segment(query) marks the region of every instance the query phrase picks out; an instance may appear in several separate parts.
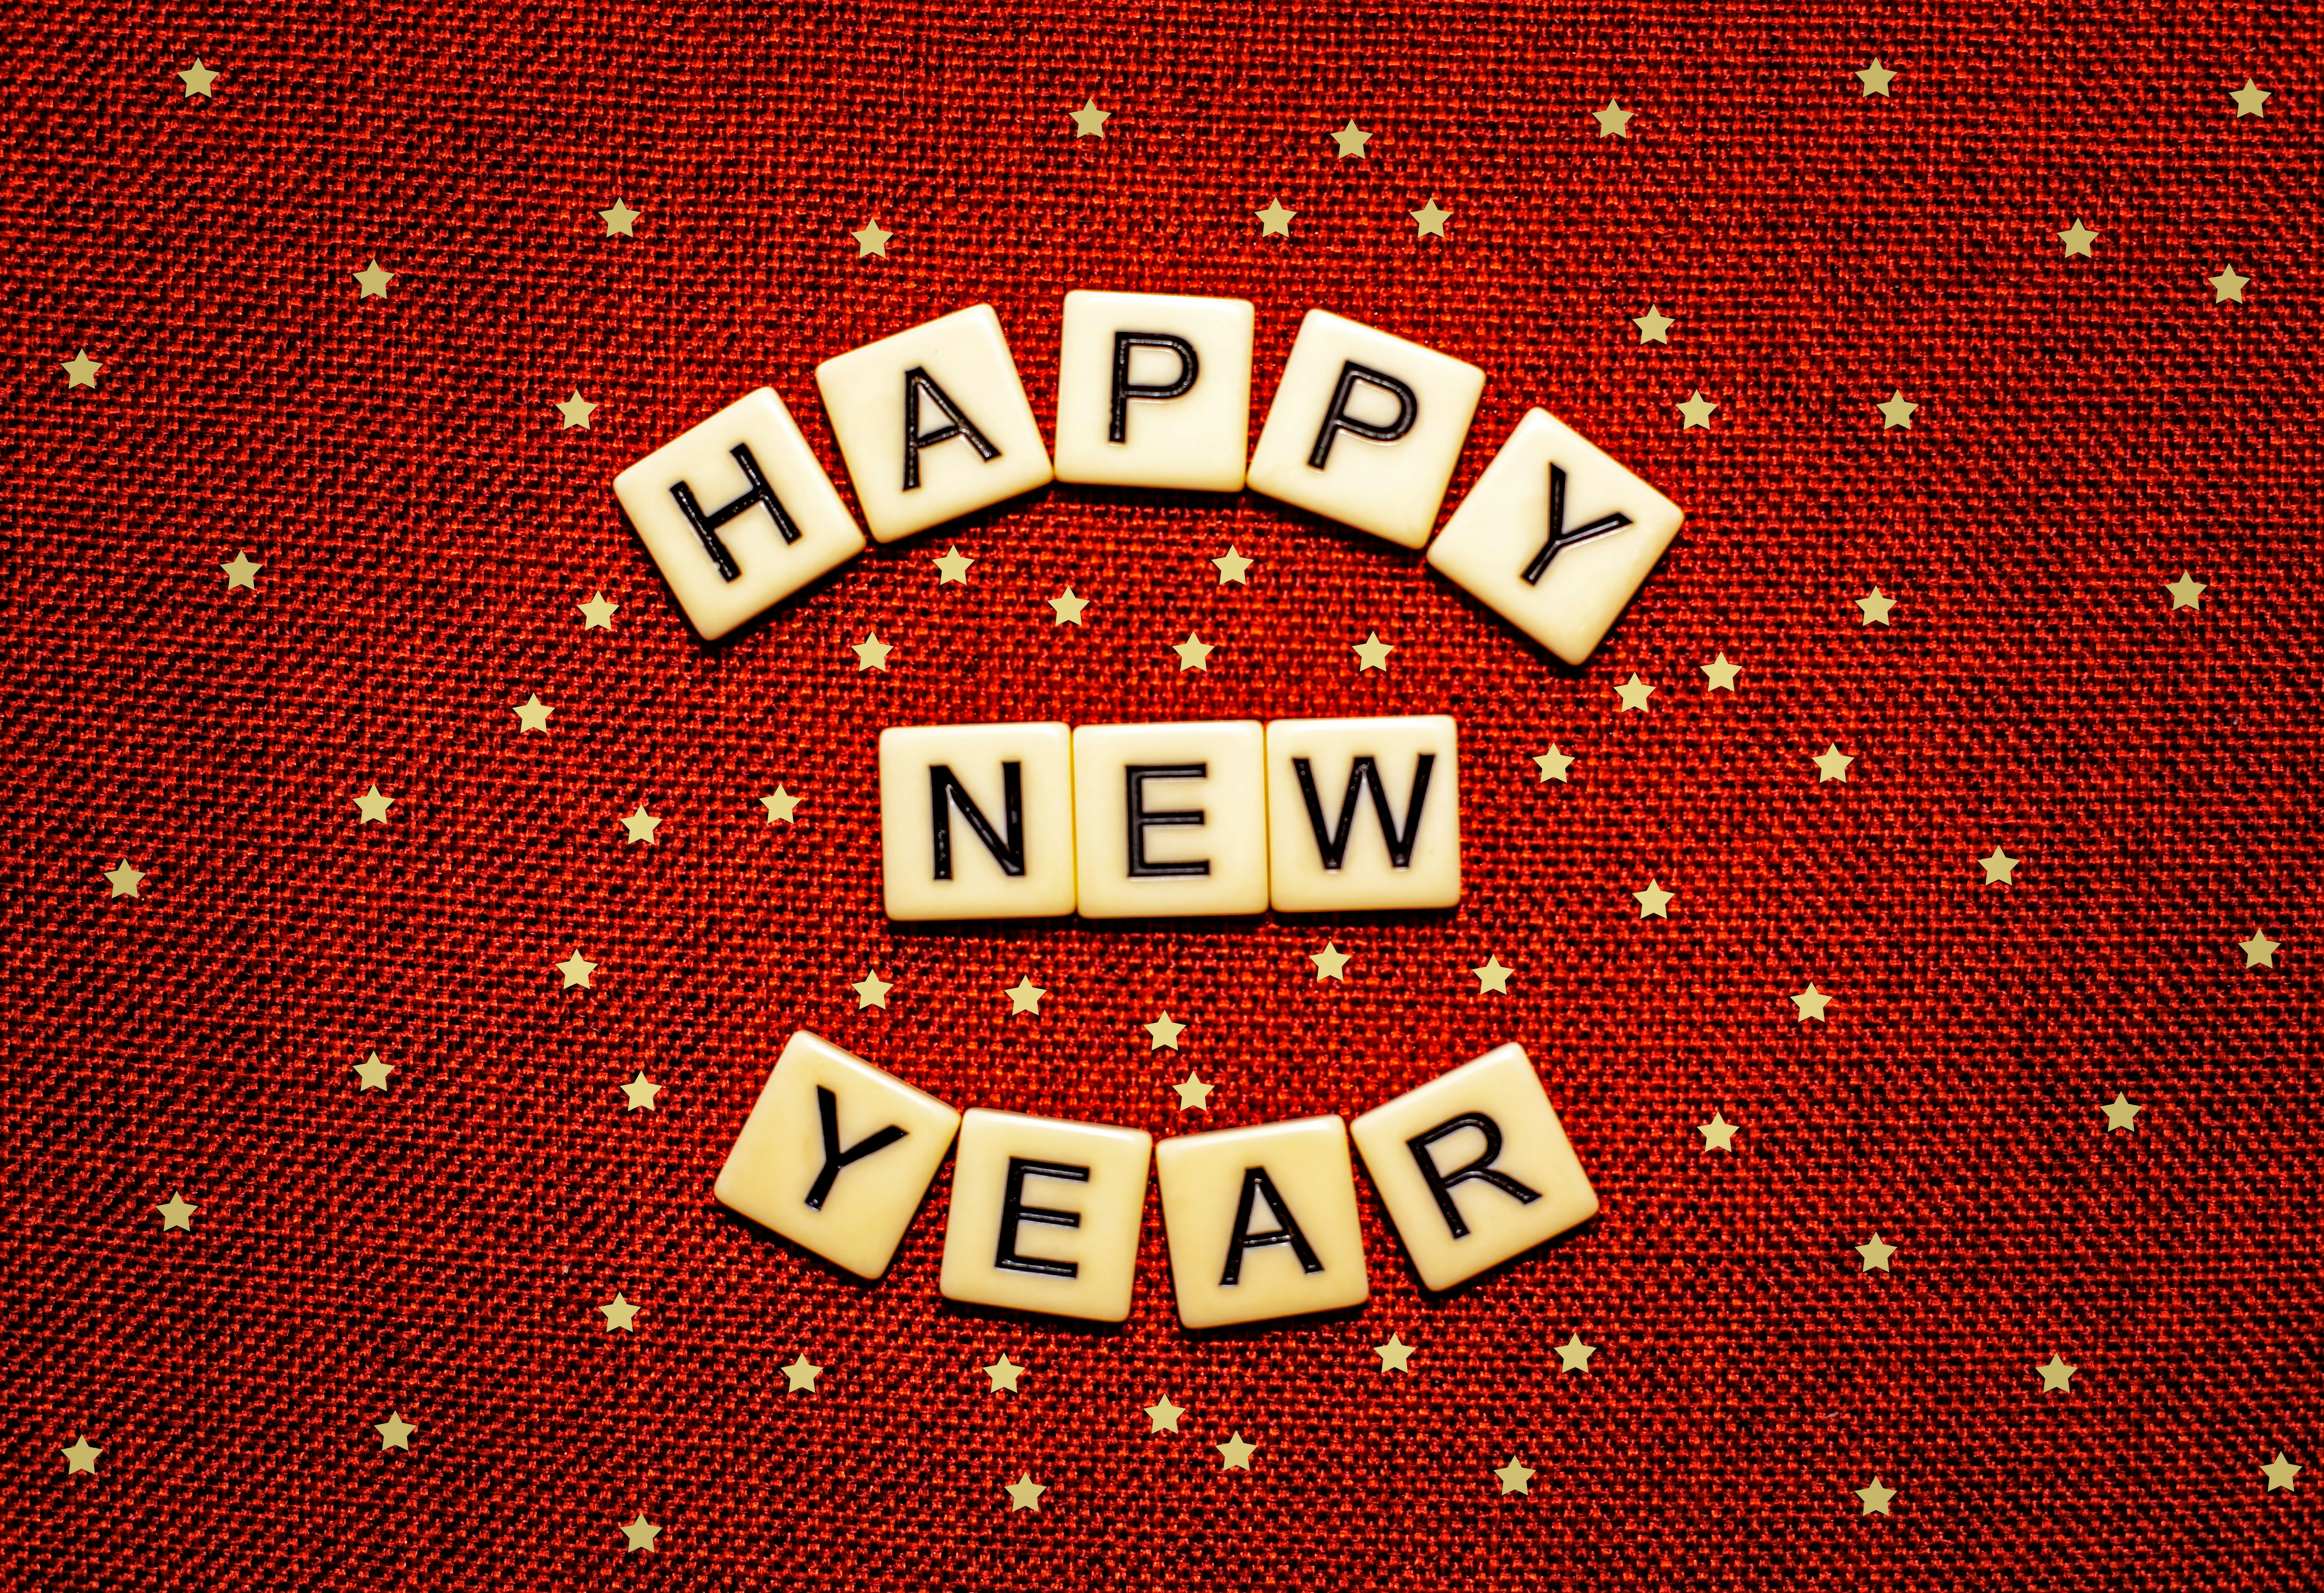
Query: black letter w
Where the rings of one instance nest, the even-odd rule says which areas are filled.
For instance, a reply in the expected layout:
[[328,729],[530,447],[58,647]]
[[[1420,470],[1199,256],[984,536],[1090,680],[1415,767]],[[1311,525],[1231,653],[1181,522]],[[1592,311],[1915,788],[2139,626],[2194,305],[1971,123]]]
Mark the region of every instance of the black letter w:
[[1372,757],[1360,755],[1353,760],[1342,805],[1335,824],[1328,830],[1309,760],[1296,757],[1292,761],[1323,867],[1334,872],[1342,868],[1364,787],[1369,785],[1371,802],[1394,868],[1409,868],[1435,759],[1433,753],[1421,753],[1418,758],[1402,831],[1397,827],[1384,785]]

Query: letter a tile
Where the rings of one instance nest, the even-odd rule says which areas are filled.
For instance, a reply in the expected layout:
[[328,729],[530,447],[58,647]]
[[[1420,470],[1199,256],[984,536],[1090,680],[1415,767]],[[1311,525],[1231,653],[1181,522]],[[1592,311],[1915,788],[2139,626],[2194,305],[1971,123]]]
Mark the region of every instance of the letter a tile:
[[1679,532],[1684,511],[1543,409],[1530,410],[1448,521],[1428,555],[1430,564],[1571,666],[1585,662]]
[[1197,1330],[1363,1304],[1369,1291],[1345,1121],[1333,1115],[1166,1139],[1154,1149],[1173,1279],[1181,1322]]
[[622,471],[613,482],[615,494],[696,631],[706,641],[718,639],[862,551],[865,543],[839,495],[775,391],[761,387]]
[[1425,1287],[1444,1290],[1596,1215],[1599,1200],[1523,1047],[1508,1043],[1359,1117],[1351,1130],[1368,1173]]
[[891,728],[881,732],[879,757],[884,907],[893,920],[981,919],[1071,915],[1076,904],[1071,730],[1059,723]]
[[1065,296],[1056,409],[1056,474],[1060,481],[1218,492],[1237,492],[1243,486],[1256,309],[1249,300],[1081,290]]
[[1272,721],[1267,726],[1271,904],[1280,912],[1444,907],[1457,905],[1461,893],[1459,785],[1455,722],[1448,715]]
[[872,536],[887,543],[1035,488],[1052,479],[1051,463],[996,313],[982,303],[832,358],[816,367],[817,386]]
[[942,1295],[960,1302],[1102,1321],[1122,1321],[1130,1311],[1152,1140],[1144,1131],[973,1108],[961,1125],[940,1280]]
[[960,1116],[952,1107],[804,1029],[791,1036],[715,1183],[715,1198],[728,1208],[860,1276],[877,1277],[885,1270],[951,1144]]

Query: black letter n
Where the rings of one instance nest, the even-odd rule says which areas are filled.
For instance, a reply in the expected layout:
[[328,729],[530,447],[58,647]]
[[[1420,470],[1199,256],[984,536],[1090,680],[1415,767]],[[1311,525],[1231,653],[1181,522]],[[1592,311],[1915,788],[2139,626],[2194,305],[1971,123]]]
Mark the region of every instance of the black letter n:
[[931,765],[929,772],[934,879],[953,879],[950,812],[956,806],[962,817],[1007,876],[1020,877],[1026,872],[1020,763],[1013,760],[1002,763],[1005,841],[993,827],[946,764]]

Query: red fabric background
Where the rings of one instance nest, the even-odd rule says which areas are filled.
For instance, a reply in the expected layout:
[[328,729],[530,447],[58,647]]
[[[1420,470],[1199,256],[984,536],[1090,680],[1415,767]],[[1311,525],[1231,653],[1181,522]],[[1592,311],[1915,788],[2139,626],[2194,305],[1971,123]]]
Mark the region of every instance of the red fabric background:
[[[718,7],[669,13],[620,2],[557,9],[51,6],[18,15],[5,46],[8,764],[1,1478],[13,1586],[1085,1588],[2294,1587],[2315,1570],[2324,1469],[2270,1495],[2264,1462],[2320,1463],[2311,953],[2316,849],[2315,23],[2301,8],[1463,6]],[[1588,668],[1560,668],[1405,554],[1273,504],[1058,487],[862,558],[726,646],[695,642],[611,499],[615,471],[715,407],[770,381],[838,474],[810,377],[819,358],[973,301],[995,303],[1046,422],[1061,293],[1074,286],[1235,293],[1259,304],[1259,414],[1303,309],[1323,305],[1476,361],[1490,378],[1452,501],[1529,404],[1550,406],[1690,510],[1683,539]],[[934,1292],[944,1179],[884,1283],[863,1287],[712,1208],[708,1183],[783,1037],[804,1024],[953,1100],[1185,1131],[1369,1106],[1506,1038],[1529,1046],[1607,1202],[1594,1227],[1444,1299],[1422,1294],[1363,1190],[1375,1296],[1358,1318],[1193,1338],[1176,1328],[1152,1211],[1135,1315],[1118,1331],[951,1309]],[[1468,898],[1453,915],[1262,923],[890,926],[879,912],[872,741],[889,723],[1442,712],[1462,723]],[[666,818],[656,847],[625,847],[616,818],[642,801]],[[1208,560],[1232,542],[1259,561],[1250,588],[1220,588]],[[796,828],[770,827],[755,798],[779,781],[806,796]],[[627,1114],[615,1085],[641,1068],[667,1086],[657,1112]],[[1419,1347],[1410,1377],[1382,1376],[1368,1348],[1395,1331]],[[1745,669],[1734,695],[1707,696],[1695,665],[1720,649]],[[349,1067],[374,1047],[399,1068],[388,1094],[358,1094]],[[1552,1343],[1576,1330],[1601,1348],[1587,1376],[1560,1376]],[[847,986],[872,966],[897,982],[888,1010],[859,1014]],[[2146,1107],[2135,1135],[2105,1133],[2098,1105],[2118,1088]],[[576,387],[601,404],[589,431],[559,431],[550,403]],[[2172,612],[2160,585],[2187,568],[2211,586],[2200,612]],[[2032,1368],[2055,1350],[2081,1367],[2073,1394],[2044,1395]],[[1890,1275],[1862,1275],[1852,1248],[1875,1229],[1901,1247]],[[217,566],[244,548],[265,564],[255,593],[225,591]],[[1172,1110],[1188,1065],[1219,1085],[1207,1118]],[[655,1553],[626,1554],[615,1525],[641,1511],[665,1528]],[[1682,431],[1673,405],[1697,387],[1720,405],[1711,431]],[[1899,601],[1892,628],[1865,628],[1851,600],[1876,585]],[[1372,628],[1398,648],[1384,678],[1348,652]],[[1518,971],[1502,999],[1464,971],[1492,952]],[[1700,1148],[1713,1108],[1743,1126],[1731,1158]],[[1193,627],[1221,649],[1190,675],[1167,649]],[[977,1369],[1003,1351],[1031,1369],[1010,1399]],[[1051,991],[1035,1021],[999,993],[1025,972]],[[1679,319],[1665,349],[1629,327],[1651,300]],[[152,1208],[181,1188],[200,1215],[165,1238]],[[1151,1436],[1139,1407],[1168,1391],[1185,1433]],[[586,993],[550,971],[576,946],[603,965]],[[954,541],[979,562],[940,591],[929,559]],[[1344,986],[1312,977],[1325,939],[1356,954]],[[878,675],[845,649],[872,627],[898,650]],[[2234,948],[2257,925],[2285,945],[2271,972]],[[1649,875],[1678,892],[1668,923],[1636,916]],[[124,856],[151,873],[134,901],[97,878]],[[1997,843],[2025,861],[2005,890],[1973,863]],[[1828,741],[1858,757],[1844,787],[1812,778]],[[1836,999],[1820,1027],[1784,999],[1812,979]],[[1140,1026],[1167,1008],[1185,1049],[1150,1054]],[[1581,760],[1561,787],[1529,762],[1554,741]],[[620,1290],[645,1309],[627,1336],[593,1309]],[[99,390],[68,391],[58,364],[86,345]],[[1056,627],[1043,600],[1072,583],[1087,627]],[[1619,96],[1631,136],[1601,141],[1588,112]],[[1070,136],[1089,95],[1114,112],[1103,141]],[[1612,711],[1632,670],[1658,686],[1646,714]],[[520,738],[511,707],[539,691],[553,728]],[[375,779],[398,805],[358,828],[351,799]],[[575,605],[603,587],[616,629],[583,633]],[[1280,196],[1295,235],[1262,240],[1250,213]],[[825,1367],[816,1395],[780,1392],[798,1353]],[[2079,216],[2101,241],[2069,262],[2052,235]],[[350,273],[378,257],[392,296],[359,303]],[[1418,241],[1406,213],[1435,198],[1450,237]],[[1884,99],[1849,75],[1877,53],[1900,74]],[[1358,162],[1325,137],[1351,116],[1376,136]],[[1260,1446],[1247,1475],[1209,1447],[1235,1430]],[[199,56],[223,75],[206,101],[171,76]],[[99,1474],[68,1478],[57,1451],[86,1432]],[[2275,93],[2260,120],[2227,99],[2247,75]],[[1051,1491],[1012,1514],[1001,1486],[1028,1469]],[[1874,410],[1895,387],[1923,407],[1904,432]],[[2216,306],[2203,279],[2233,263],[2247,301]],[[409,1454],[371,1432],[394,1409],[419,1425]],[[1505,1498],[1489,1471],[1515,1454],[1540,1473]],[[871,216],[897,235],[881,260],[847,239]],[[1850,1489],[1895,1487],[1894,1515],[1863,1518]],[[596,221],[618,195],[643,213],[631,239]]]

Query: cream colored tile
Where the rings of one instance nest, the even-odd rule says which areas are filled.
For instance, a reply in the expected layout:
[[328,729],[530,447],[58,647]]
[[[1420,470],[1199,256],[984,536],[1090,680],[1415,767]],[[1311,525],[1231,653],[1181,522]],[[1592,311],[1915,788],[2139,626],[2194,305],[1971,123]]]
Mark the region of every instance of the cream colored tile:
[[1432,349],[1317,308],[1305,317],[1247,471],[1250,488],[1409,548],[1426,542],[1471,425],[1486,376],[1480,368]]
[[1071,728],[1060,723],[892,727],[881,733],[879,756],[884,907],[891,920],[982,919],[1068,915],[1076,903]]
[[1368,1283],[1345,1121],[1335,1115],[1164,1139],[1154,1150],[1180,1321],[1192,1330],[1355,1306],[1368,1299]]
[[1079,290],[1065,294],[1062,327],[1056,431],[1056,475],[1060,481],[1218,492],[1241,489],[1248,441],[1255,309],[1248,300],[1167,295]]
[[720,638],[863,550],[863,539],[837,493],[775,391],[761,387],[622,470],[613,482],[615,494],[696,633],[706,640]]
[[817,367],[816,382],[871,534],[880,543],[892,541],[1043,484],[1051,479],[1051,464],[996,313],[982,303],[827,360]]
[[1080,726],[1073,735],[1075,799],[1074,834],[1079,913],[1089,918],[1246,914],[1265,911],[1268,899],[1264,730],[1257,721]]
[[1369,1174],[1425,1286],[1443,1290],[1594,1217],[1600,1203],[1532,1064],[1521,1045],[1508,1043],[1358,1118],[1351,1130]]
[[1451,716],[1433,716],[1274,721],[1267,724],[1270,899],[1277,912],[1333,911],[1451,907],[1460,900],[1461,876],[1457,732]]
[[1677,534],[1684,511],[1557,419],[1536,408],[1527,412],[1450,520],[1427,555],[1430,564],[1568,664],[1585,663]]
[[962,1119],[939,1286],[945,1297],[961,1302],[1103,1321],[1126,1320],[1131,1303],[1152,1140],[1141,1130],[972,1108]]
[[884,1271],[951,1144],[960,1117],[953,1107],[803,1029],[788,1040],[718,1175],[714,1191],[720,1203],[855,1274],[875,1278]]

